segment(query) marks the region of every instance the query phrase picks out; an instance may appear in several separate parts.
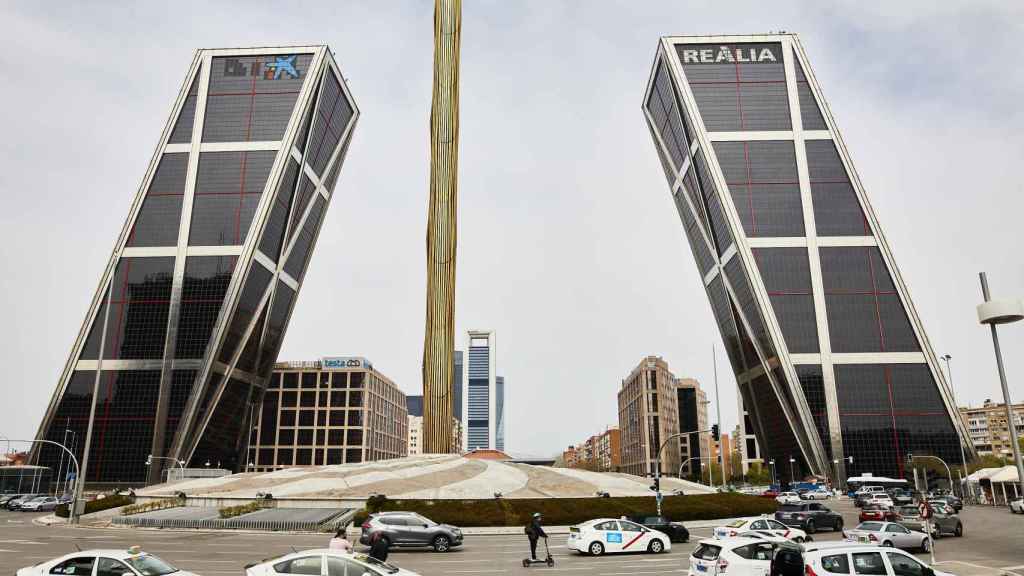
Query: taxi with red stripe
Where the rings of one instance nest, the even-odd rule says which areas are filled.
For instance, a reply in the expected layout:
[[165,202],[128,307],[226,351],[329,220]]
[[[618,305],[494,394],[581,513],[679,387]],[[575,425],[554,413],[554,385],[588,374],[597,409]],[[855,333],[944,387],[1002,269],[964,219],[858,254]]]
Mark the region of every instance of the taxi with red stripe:
[[799,543],[812,540],[804,531],[797,528],[790,527],[770,517],[764,516],[760,517],[739,518],[728,524],[714,529],[714,538],[719,539],[736,537],[746,532],[755,531],[765,534],[777,536]]
[[571,527],[566,547],[581,553],[597,556],[610,553],[637,552],[660,553],[670,550],[671,544],[669,536],[661,532],[647,528],[630,520],[602,518],[588,521]]

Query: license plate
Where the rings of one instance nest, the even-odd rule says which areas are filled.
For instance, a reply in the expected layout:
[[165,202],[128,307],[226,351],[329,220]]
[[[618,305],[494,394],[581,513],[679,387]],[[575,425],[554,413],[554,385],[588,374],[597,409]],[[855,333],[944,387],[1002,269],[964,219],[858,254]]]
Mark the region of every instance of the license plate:
[[857,537],[858,542],[863,543],[867,543],[869,542],[869,538],[866,536],[862,536],[862,535]]

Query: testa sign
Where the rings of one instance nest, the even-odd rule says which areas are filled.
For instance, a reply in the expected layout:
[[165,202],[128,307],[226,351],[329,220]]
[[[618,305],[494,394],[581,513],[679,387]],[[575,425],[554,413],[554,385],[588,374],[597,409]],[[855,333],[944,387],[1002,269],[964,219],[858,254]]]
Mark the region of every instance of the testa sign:
[[692,48],[686,47],[679,50],[684,64],[759,63],[779,63],[780,59],[776,53],[766,45],[722,45],[715,47],[703,45]]

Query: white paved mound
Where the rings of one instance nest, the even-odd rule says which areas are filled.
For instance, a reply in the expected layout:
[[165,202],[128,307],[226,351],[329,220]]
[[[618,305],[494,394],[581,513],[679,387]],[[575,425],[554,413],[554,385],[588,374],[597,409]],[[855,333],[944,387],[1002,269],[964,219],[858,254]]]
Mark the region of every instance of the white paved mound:
[[480,499],[493,498],[495,492],[510,493],[525,487],[528,481],[528,476],[514,467],[499,461],[480,461],[486,463],[487,468],[481,473],[471,478],[436,488],[420,490],[392,496],[396,498],[417,499]]
[[[607,492],[612,496],[650,496],[651,492],[649,487],[651,480],[647,478],[625,474],[592,472],[580,469],[558,468],[551,468],[552,471],[595,485],[599,490]],[[662,488],[668,488],[667,481],[682,482],[678,487],[682,488],[688,493],[712,493],[710,489],[699,484],[666,478],[662,480]]]
[[[372,471],[345,477],[338,476],[334,477],[328,476],[302,479],[275,487],[273,492],[274,496],[293,496],[317,493],[332,490],[348,489],[370,485],[390,480],[405,479],[432,474],[460,466],[464,463],[464,459],[456,458],[444,462],[417,467],[406,467],[395,470],[382,470]],[[367,496],[375,490],[366,490]]]

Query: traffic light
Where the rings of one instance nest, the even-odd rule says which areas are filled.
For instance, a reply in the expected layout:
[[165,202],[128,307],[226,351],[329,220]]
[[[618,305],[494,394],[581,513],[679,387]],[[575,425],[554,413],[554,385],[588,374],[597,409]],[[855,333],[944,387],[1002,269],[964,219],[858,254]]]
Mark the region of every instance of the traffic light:
[[720,431],[718,423],[711,426],[711,435],[714,441],[716,441],[716,442],[720,440]]
[[660,477],[655,477],[653,480],[654,483],[649,487],[652,491],[657,492],[661,491],[660,490]]

